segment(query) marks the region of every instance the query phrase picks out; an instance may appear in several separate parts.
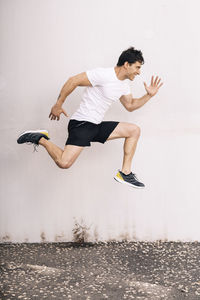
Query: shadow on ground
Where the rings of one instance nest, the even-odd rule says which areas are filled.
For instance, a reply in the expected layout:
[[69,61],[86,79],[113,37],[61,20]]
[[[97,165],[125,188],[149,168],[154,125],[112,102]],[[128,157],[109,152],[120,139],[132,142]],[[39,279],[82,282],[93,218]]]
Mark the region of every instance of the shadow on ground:
[[53,243],[31,244],[0,244],[0,270],[1,274],[0,289],[0,299],[25,299],[29,300],[54,299],[61,300],[68,299],[93,300],[107,299],[111,300],[132,299],[150,300],[163,299],[170,300],[174,299],[181,300],[187,299],[192,300],[200,300],[200,243],[190,243],[160,242],[153,243],[147,242],[126,242],[98,243],[94,244],[90,243],[81,244],[75,243]]

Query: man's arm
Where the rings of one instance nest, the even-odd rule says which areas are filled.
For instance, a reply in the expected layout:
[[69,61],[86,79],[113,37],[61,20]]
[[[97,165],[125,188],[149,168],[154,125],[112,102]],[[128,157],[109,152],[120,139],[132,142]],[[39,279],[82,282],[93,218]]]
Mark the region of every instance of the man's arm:
[[144,85],[147,93],[142,97],[140,98],[134,98],[133,99],[132,94],[127,95],[123,95],[120,99],[121,102],[124,107],[130,112],[139,108],[145,104],[147,102],[157,93],[159,89],[163,84],[164,83],[160,83],[161,79],[158,79],[158,76],[157,76],[154,81],[154,77],[152,75],[150,87],[149,85],[149,88],[145,82],[144,81]]
[[139,108],[144,105],[147,101],[149,101],[152,96],[145,94],[143,97],[139,98],[134,98],[133,99],[132,94],[128,94],[130,95],[123,95],[120,99],[120,101],[125,108],[130,112]]
[[92,86],[86,74],[86,72],[84,72],[69,78],[62,88],[60,94],[58,98],[57,103],[58,104],[62,105],[64,102],[67,96],[72,93],[74,89],[78,86]]
[[89,80],[88,79],[86,72],[82,72],[84,73],[81,73],[69,78],[62,88],[56,103],[52,108],[50,114],[49,113],[49,118],[52,120],[59,120],[60,118],[60,114],[63,113],[66,117],[67,115],[67,114],[63,108],[62,107],[62,106],[65,101],[67,96],[71,94],[77,86],[92,86]]

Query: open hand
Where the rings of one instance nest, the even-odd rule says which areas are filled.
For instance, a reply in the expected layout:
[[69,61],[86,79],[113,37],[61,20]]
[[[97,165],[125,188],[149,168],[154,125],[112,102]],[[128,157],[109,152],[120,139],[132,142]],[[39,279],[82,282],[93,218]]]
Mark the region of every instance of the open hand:
[[163,84],[164,83],[160,83],[161,80],[157,75],[154,81],[154,76],[152,76],[151,81],[151,85],[148,87],[146,83],[144,81],[144,85],[146,90],[148,94],[148,95],[153,96],[157,93],[159,89]]
[[60,120],[60,114],[63,113],[67,118],[68,116],[66,112],[60,105],[56,104],[52,107],[50,114],[49,113],[49,118],[52,120],[56,120],[57,118],[57,121]]

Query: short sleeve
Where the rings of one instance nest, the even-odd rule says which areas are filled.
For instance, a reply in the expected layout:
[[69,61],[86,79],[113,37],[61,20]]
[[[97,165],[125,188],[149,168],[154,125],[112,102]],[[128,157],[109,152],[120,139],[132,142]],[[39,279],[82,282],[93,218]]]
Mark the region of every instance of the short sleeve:
[[124,89],[124,94],[122,95],[127,95],[131,94],[131,89],[129,84],[127,83],[126,82]]
[[93,87],[94,86],[103,85],[106,81],[104,70],[101,68],[97,68],[95,69],[94,69],[86,71],[87,76],[89,80]]

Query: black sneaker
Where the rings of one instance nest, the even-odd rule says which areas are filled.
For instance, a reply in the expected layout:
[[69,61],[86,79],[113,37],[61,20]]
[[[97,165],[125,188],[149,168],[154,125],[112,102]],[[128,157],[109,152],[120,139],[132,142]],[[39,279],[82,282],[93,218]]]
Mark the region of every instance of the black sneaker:
[[17,140],[17,142],[18,144],[29,143],[36,145],[38,145],[40,139],[43,137],[48,140],[49,140],[48,131],[46,130],[36,130],[34,131],[26,131],[19,136]]
[[137,180],[136,174],[135,174],[131,172],[130,174],[126,175],[119,170],[118,171],[118,172],[114,178],[117,181],[121,183],[123,183],[136,188],[143,188],[146,186],[143,183],[139,182],[138,178]]

